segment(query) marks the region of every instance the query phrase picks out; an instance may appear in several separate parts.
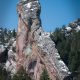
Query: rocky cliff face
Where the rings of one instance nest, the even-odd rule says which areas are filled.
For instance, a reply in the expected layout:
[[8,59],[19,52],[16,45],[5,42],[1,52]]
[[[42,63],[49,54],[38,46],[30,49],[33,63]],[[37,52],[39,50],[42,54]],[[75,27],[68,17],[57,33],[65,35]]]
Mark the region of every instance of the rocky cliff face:
[[33,80],[40,80],[40,76],[44,68],[46,68],[51,79],[51,80],[55,80],[60,79],[58,80],[63,80],[64,77],[68,75],[69,71],[68,69],[62,60],[61,60],[57,50],[55,47],[55,43],[51,40],[49,36],[50,36],[50,34],[43,31],[41,25],[40,14],[41,8],[40,4],[38,0],[20,0],[17,6],[17,11],[19,16],[18,27],[16,42],[14,41],[15,43],[13,45],[16,43],[16,54],[12,55],[10,54],[13,54],[12,47],[10,51],[9,49],[8,56],[9,54],[8,61],[6,62],[6,66],[5,66],[7,70],[12,71],[10,72],[14,73],[20,69],[20,67],[22,67],[23,66],[26,71],[30,76],[32,79]]

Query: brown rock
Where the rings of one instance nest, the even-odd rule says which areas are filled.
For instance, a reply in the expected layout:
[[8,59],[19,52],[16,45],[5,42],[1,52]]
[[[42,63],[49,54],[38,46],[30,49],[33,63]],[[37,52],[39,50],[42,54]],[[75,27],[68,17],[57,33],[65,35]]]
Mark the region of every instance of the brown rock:
[[62,80],[64,76],[62,77],[61,78],[62,74],[61,75],[58,73],[58,69],[55,63],[56,58],[55,60],[54,55],[53,57],[49,57],[55,54],[56,52],[56,50],[53,43],[47,34],[46,35],[44,34],[42,29],[41,28],[40,13],[40,4],[38,0],[20,0],[22,1],[18,4],[17,9],[19,17],[18,26],[17,37],[16,41],[17,57],[18,58],[17,61],[17,70],[18,70],[23,66],[26,70],[26,71],[30,76],[32,79],[33,80],[40,80],[40,76],[44,68],[46,68],[48,72],[49,76],[51,80],[57,80],[58,77],[60,79],[58,80]]

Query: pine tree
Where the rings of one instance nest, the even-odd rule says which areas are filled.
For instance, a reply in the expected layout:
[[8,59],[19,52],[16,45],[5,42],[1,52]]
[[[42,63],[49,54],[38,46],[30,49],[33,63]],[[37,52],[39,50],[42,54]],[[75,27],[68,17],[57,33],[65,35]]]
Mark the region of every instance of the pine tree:
[[48,73],[46,69],[44,69],[40,77],[40,80],[50,80]]
[[[50,36],[53,41],[54,41],[56,45],[56,49],[57,48],[60,55],[63,61],[65,62],[69,69],[72,73],[73,74],[76,72],[78,72],[78,76],[77,74],[73,75],[77,77],[77,80],[79,80],[80,76],[80,69],[79,71],[80,67],[80,31],[78,32],[77,32],[73,29],[71,32],[67,33],[66,33],[64,28],[60,28],[62,29],[58,28],[53,32],[54,33],[50,35],[52,36]],[[72,24],[71,24],[71,26],[76,26]],[[67,36],[65,35],[68,34]]]
[[0,68],[0,80],[11,80],[11,78],[10,73],[5,70],[7,69],[4,69],[1,65]]
[[31,80],[31,79],[26,72],[27,71],[23,69],[23,67],[21,67],[21,69],[13,76],[12,80]]
[[16,33],[15,29],[13,29],[12,34],[13,37],[16,37]]

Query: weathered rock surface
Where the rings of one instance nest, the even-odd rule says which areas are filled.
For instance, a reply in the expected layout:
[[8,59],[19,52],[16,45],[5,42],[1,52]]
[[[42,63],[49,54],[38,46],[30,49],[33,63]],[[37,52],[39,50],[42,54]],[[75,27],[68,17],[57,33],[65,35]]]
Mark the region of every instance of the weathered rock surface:
[[17,73],[15,72],[19,70],[19,68],[23,66],[26,70],[27,73],[31,76],[32,80],[40,80],[40,76],[44,68],[46,68],[51,79],[51,80],[55,80],[60,79],[58,80],[63,80],[64,77],[68,75],[69,71],[68,69],[62,60],[61,60],[57,50],[55,47],[55,43],[51,40],[49,36],[50,36],[50,33],[47,33],[42,30],[40,16],[41,7],[39,1],[37,0],[20,0],[20,1],[17,6],[17,9],[19,17],[18,26],[17,37],[16,42],[14,41],[13,45],[15,48],[15,42],[16,44],[16,53],[13,52],[12,48],[9,50],[8,55],[8,60],[6,64],[6,69],[12,72],[13,73]]
[[8,53],[7,51],[8,57],[8,58],[5,64],[4,68],[6,68],[6,70],[11,72],[11,75],[15,74],[17,70],[16,67],[17,62],[16,64],[16,62],[17,56],[15,48],[16,50],[16,43],[15,38],[11,38],[8,43],[8,46],[6,46],[8,49]]
[[70,25],[66,26],[65,25],[64,31],[65,29],[65,32],[69,33],[73,31],[77,31],[76,32],[80,31],[80,18],[79,18],[75,21],[68,24]]

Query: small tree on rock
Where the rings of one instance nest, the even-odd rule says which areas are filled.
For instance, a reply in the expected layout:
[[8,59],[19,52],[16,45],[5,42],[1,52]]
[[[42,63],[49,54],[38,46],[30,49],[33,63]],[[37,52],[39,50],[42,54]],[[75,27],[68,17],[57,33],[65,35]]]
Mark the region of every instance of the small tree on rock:
[[44,69],[40,77],[40,80],[51,80],[49,77],[48,73],[46,69]]

